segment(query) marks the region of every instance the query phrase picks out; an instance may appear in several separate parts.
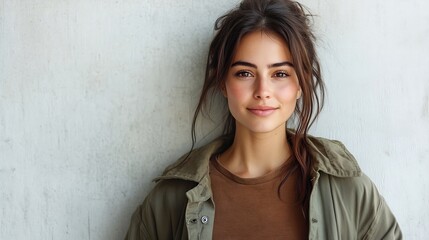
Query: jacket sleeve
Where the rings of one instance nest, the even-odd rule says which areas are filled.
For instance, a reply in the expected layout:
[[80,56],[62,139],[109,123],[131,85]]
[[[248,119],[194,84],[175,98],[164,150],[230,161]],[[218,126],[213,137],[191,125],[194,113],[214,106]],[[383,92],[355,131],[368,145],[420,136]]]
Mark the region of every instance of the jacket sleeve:
[[380,195],[379,203],[376,214],[370,226],[363,239],[367,240],[378,239],[390,239],[401,240],[403,239],[401,230],[394,216],[387,205],[383,198]]
[[185,221],[185,213],[188,200],[186,196],[186,192],[197,185],[197,183],[183,180],[160,180],[147,196],[142,204],[136,210],[132,216],[131,223],[125,238],[127,240],[137,240],[176,239],[179,237],[188,237]]
[[372,199],[371,204],[374,211],[366,219],[365,227],[366,231],[363,235],[362,239],[367,240],[389,239],[394,240],[402,240],[403,238],[402,233],[398,224],[393,214],[384,199],[379,193],[374,184],[371,182],[373,194],[367,194],[372,195]]

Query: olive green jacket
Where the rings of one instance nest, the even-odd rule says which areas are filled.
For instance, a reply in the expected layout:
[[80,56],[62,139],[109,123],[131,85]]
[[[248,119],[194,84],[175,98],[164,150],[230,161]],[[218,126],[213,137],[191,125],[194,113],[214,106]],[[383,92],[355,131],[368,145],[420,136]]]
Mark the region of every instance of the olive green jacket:
[[[309,204],[309,239],[324,239],[331,240],[342,239],[346,240],[361,239],[402,239],[402,234],[397,222],[385,201],[369,178],[362,173],[355,159],[341,142],[319,138],[310,137],[311,152],[315,160],[312,182],[313,186]],[[156,185],[132,216],[131,223],[125,239],[131,240],[180,239],[211,239],[215,213],[215,205],[213,201],[209,173],[209,160],[211,156],[222,144],[222,140],[218,139],[207,145],[192,152],[187,161],[183,162],[184,156],[174,164],[166,169],[162,176],[156,179],[158,181]]]

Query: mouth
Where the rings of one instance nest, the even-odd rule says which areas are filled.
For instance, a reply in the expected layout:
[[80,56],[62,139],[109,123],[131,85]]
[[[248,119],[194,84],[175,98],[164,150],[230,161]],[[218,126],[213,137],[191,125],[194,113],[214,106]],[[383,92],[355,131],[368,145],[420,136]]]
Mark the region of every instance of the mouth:
[[271,114],[276,110],[279,109],[275,107],[263,106],[259,106],[255,107],[248,108],[246,109],[255,115],[260,116],[267,116]]

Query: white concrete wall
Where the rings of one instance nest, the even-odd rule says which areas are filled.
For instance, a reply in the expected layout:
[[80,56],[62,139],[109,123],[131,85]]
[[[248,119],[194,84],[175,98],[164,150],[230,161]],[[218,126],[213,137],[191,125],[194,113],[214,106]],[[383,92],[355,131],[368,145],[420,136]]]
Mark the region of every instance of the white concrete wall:
[[[205,59],[214,20],[238,1],[232,0],[213,1],[191,0],[172,1],[162,0],[123,0],[65,1],[43,0],[26,1],[0,0],[0,239],[122,239],[128,226],[130,215],[152,186],[150,182],[169,163],[188,150],[191,115],[202,83]],[[305,2],[316,15],[320,54],[329,93],[326,108],[312,133],[342,140],[356,156],[365,172],[372,178],[396,215],[407,239],[424,239],[429,233],[429,223],[423,218],[429,215],[429,181],[426,175],[429,163],[429,2],[424,0],[399,1],[367,0],[358,1],[323,0]]]

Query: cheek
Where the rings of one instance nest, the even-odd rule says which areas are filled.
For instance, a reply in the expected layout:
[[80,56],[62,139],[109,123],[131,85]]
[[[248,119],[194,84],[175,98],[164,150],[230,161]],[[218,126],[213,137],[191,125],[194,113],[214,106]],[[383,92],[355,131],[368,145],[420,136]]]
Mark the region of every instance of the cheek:
[[240,84],[228,83],[226,85],[226,91],[228,99],[228,101],[240,101],[241,99],[245,99],[248,95],[249,94],[249,90],[247,88],[244,84]]
[[299,87],[297,86],[286,86],[284,87],[279,89],[278,94],[278,98],[285,102],[294,102],[297,100]]

